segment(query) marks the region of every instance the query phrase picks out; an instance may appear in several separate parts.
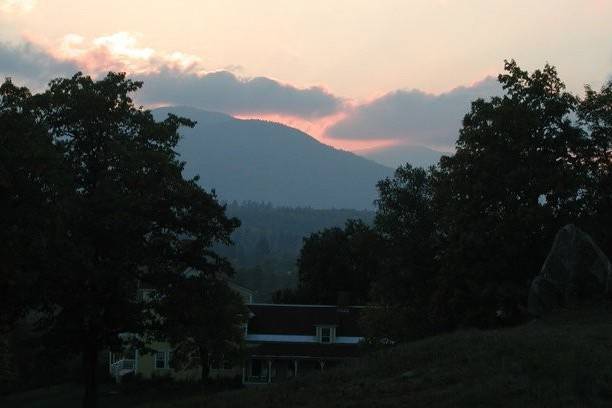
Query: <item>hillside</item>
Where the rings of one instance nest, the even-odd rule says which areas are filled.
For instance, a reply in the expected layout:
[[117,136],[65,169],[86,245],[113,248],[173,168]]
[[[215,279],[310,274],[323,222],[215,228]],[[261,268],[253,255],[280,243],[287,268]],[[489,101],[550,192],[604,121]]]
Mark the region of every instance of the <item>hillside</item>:
[[195,128],[181,130],[184,136],[178,147],[181,159],[187,163],[185,171],[186,176],[200,175],[202,185],[208,189],[215,189],[221,199],[227,201],[249,201],[269,202],[276,205],[297,207],[371,209],[376,195],[376,182],[392,173],[392,169],[348,152],[335,149],[319,142],[301,131],[276,123],[257,120],[240,120],[227,115],[184,107],[157,108],[154,113],[158,119],[165,117],[168,112],[187,117],[198,122]]
[[[199,396],[193,388],[170,392],[161,388],[126,394],[109,385],[102,386],[100,407],[179,408],[214,408],[361,407],[461,408],[488,407],[612,407],[612,305],[578,311],[567,311],[555,317],[532,322],[515,328],[486,331],[469,330],[438,336],[377,352],[345,366],[283,384]],[[67,384],[0,398],[0,406],[9,408],[78,407],[82,391],[78,386]]]
[[[191,398],[171,405],[179,408],[214,407],[284,408],[289,407],[460,407],[551,407],[612,406],[612,310],[609,306],[590,310],[566,312],[559,316],[509,329],[486,331],[463,331],[431,338],[383,351],[341,368],[282,385],[220,394],[211,399]],[[160,408],[170,405],[153,405]]]

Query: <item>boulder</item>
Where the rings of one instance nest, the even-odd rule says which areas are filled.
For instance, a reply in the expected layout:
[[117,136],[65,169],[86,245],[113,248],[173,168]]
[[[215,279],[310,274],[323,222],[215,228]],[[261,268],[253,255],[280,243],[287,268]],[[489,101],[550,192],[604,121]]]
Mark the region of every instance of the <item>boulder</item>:
[[533,280],[529,291],[528,304],[529,313],[535,316],[541,316],[556,309],[570,306],[577,302],[609,296],[612,289],[612,266],[609,260],[589,235],[572,224],[569,224],[560,229],[539,274]]

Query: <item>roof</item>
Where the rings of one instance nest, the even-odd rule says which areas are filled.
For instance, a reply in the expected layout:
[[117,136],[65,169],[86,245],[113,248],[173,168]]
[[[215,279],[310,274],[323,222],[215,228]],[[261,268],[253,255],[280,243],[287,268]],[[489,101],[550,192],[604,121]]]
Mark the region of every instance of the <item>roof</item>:
[[265,343],[248,349],[248,353],[251,358],[258,357],[262,358],[269,357],[288,357],[299,357],[303,359],[311,358],[316,359],[322,358],[335,359],[342,359],[359,357],[361,348],[357,345],[333,344],[303,343]]
[[359,317],[362,307],[356,306],[341,307],[335,306],[301,305],[261,304],[249,304],[248,307],[252,314],[248,327],[249,334],[274,334],[297,335],[315,335],[315,326],[324,325],[336,325],[336,336],[344,336],[359,337],[363,336],[359,326]]

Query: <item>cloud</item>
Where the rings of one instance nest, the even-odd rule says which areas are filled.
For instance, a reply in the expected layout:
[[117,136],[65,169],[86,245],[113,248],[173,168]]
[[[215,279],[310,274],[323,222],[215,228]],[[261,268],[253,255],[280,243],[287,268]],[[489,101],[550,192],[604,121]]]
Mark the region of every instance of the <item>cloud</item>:
[[392,138],[404,144],[445,147],[452,146],[456,140],[463,116],[468,112],[471,102],[480,97],[484,98],[500,94],[502,90],[494,77],[488,77],[472,86],[456,88],[446,93],[434,95],[417,90],[400,90],[392,92],[370,102],[357,106],[343,119],[326,129],[326,137],[340,139],[387,139]]
[[236,115],[249,114],[275,114],[307,119],[315,119],[332,115],[342,110],[345,101],[320,87],[300,88],[265,77],[244,78],[226,70],[214,72],[205,72],[201,58],[179,52],[166,53],[138,45],[138,34],[119,32],[89,40],[75,34],[65,35],[58,44],[44,46],[29,42],[16,46],[0,43],[0,74],[25,80],[30,86],[34,82],[39,85],[55,77],[71,75],[80,70],[93,76],[100,76],[109,71],[127,72],[132,78],[144,81],[144,86],[136,96],[140,103],[153,106],[168,105],[188,105],[204,109]]
[[33,84],[39,85],[59,75],[70,75],[79,70],[77,65],[70,61],[62,60],[54,57],[39,47],[31,43],[26,43],[18,45],[14,45],[6,43],[0,43],[0,74],[18,79]]
[[128,72],[132,74],[146,74],[158,72],[165,69],[181,72],[198,73],[205,72],[200,57],[179,52],[162,52],[149,47],[139,45],[140,33],[118,32],[110,35],[97,37],[89,41],[77,34],[69,34],[64,36],[58,47],[50,47],[48,51],[58,58],[72,60],[85,71],[92,74],[102,74],[111,70],[116,71]]
[[26,13],[32,11],[37,4],[37,0],[0,0],[0,12],[9,13]]
[[165,69],[158,73],[136,76],[144,82],[144,86],[139,95],[139,100],[148,104],[159,103],[191,105],[199,108],[237,115],[250,114],[268,114],[272,113],[305,118],[316,118],[335,114],[343,108],[343,100],[319,87],[299,88],[264,77],[241,78],[228,71],[222,71],[205,74],[185,73]]

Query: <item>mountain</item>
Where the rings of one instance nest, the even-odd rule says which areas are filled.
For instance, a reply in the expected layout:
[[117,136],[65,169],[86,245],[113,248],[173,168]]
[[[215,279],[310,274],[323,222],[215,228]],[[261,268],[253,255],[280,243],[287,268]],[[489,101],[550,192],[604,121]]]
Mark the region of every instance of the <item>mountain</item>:
[[189,118],[198,122],[195,128],[180,130],[183,137],[177,148],[182,160],[186,162],[185,176],[199,175],[201,185],[207,189],[215,189],[220,199],[226,201],[252,201],[267,202],[281,206],[309,206],[315,208],[336,208],[371,209],[376,195],[376,182],[392,174],[392,169],[351,153],[324,145],[305,133],[278,123],[259,120],[240,120],[224,114],[186,107],[166,107],[152,111],[158,120],[164,118],[168,112]]
[[449,153],[445,152],[440,152],[423,146],[403,145],[393,146],[373,151],[356,152],[360,155],[383,165],[395,168],[408,163],[415,167],[428,167],[437,163],[442,155]]

